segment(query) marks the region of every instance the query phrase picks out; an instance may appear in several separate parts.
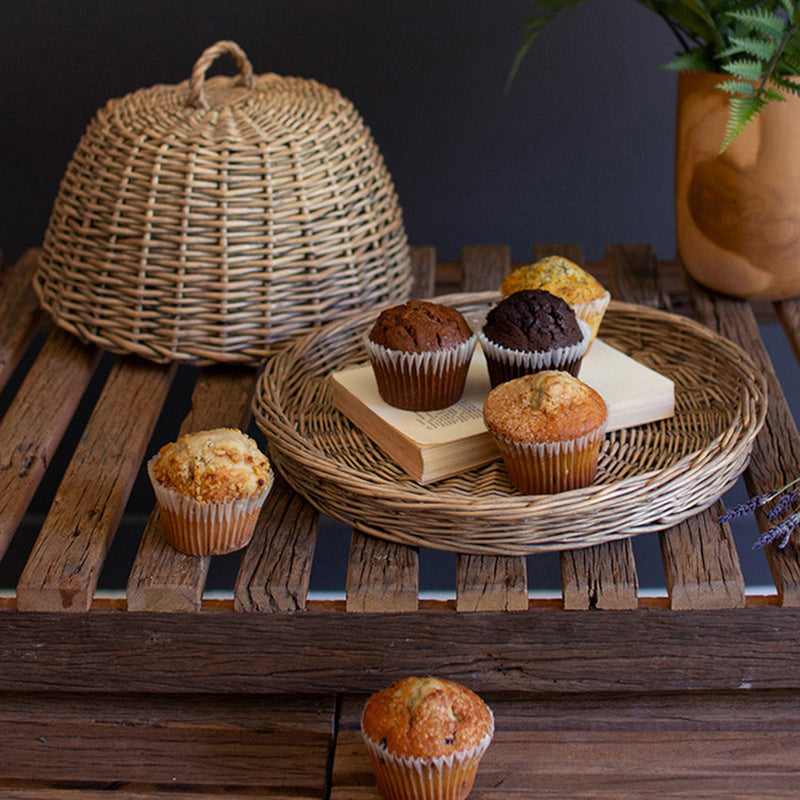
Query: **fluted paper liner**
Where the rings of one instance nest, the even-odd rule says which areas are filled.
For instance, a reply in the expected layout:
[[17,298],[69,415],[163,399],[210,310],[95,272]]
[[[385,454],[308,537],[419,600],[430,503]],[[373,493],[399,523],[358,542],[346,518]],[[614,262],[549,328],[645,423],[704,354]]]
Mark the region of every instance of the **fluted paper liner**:
[[579,438],[557,442],[515,442],[490,431],[500,451],[512,484],[523,494],[552,494],[588,486],[595,480],[600,451],[606,428],[605,422],[600,428]]
[[162,522],[165,539],[176,549],[186,554],[199,556],[220,555],[238,550],[246,546],[252,538],[259,514],[274,481],[274,473],[266,489],[249,497],[221,503],[203,503],[159,484],[153,475],[152,468],[159,455],[148,460],[147,469],[154,491]]
[[499,345],[489,340],[483,332],[479,332],[479,340],[486,359],[490,382],[492,389],[500,384],[525,375],[547,370],[559,370],[567,372],[574,377],[578,376],[583,357],[587,351],[592,338],[591,328],[585,320],[577,319],[582,335],[580,342],[574,345],[543,351],[528,351],[516,350]]
[[388,404],[401,409],[417,411],[429,411],[445,408],[457,402],[462,396],[471,359],[478,338],[474,335],[459,345],[434,351],[410,352],[389,349],[371,341],[367,335],[364,339],[368,355],[374,371],[377,387],[381,398]]
[[606,310],[610,302],[611,297],[610,292],[606,291],[603,296],[593,300],[572,304],[572,307],[578,320],[586,322],[589,326],[591,330],[590,345],[596,336]]
[[494,719],[492,714],[492,728],[480,742],[471,748],[448,755],[432,758],[419,758],[394,755],[371,739],[362,731],[362,737],[368,749],[378,788],[386,800],[465,800],[471,791],[480,762],[494,735]]

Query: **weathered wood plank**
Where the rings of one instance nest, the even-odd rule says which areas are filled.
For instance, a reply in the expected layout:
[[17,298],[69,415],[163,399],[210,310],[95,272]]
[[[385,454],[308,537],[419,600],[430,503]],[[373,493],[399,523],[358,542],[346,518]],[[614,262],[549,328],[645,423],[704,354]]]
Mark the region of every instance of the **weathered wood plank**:
[[436,269],[436,253],[435,248],[427,246],[412,246],[410,250],[411,273],[413,279],[410,294],[412,298],[431,298],[435,293]]
[[157,366],[132,357],[118,360],[112,370],[54,499],[52,506],[17,585],[17,602],[21,610],[44,611],[85,611],[90,607],[100,572],[143,458],[146,447],[160,412],[174,373],[174,367]]
[[[585,610],[590,608],[609,609],[627,609],[636,608],[638,601],[638,580],[632,546],[629,538],[605,543],[561,554],[561,576],[564,608],[575,610]],[[561,244],[544,244],[534,247],[533,259],[538,260],[549,255],[561,255],[582,266],[586,264],[582,249],[579,245]]]
[[181,693],[203,692],[254,693],[374,691],[410,672],[446,674],[478,691],[566,692],[731,690],[800,687],[800,609],[765,604],[741,609],[685,612],[647,605],[634,611],[569,612],[550,608],[521,613],[479,612],[459,615],[451,608],[421,611],[412,619],[405,613],[381,614],[341,613],[341,607],[290,614],[235,614],[228,610],[173,615],[98,610],[82,614],[0,612],[0,691],[69,691]]
[[0,792],[4,798],[9,796],[2,784],[14,781],[50,782],[68,788],[81,784],[109,789],[152,785],[154,796],[165,797],[164,787],[215,793],[214,787],[249,788],[251,797],[254,789],[260,789],[258,796],[317,797],[324,796],[328,755],[333,733],[335,698],[310,695],[302,698],[280,697],[156,697],[144,695],[9,695],[0,695],[0,761],[3,765]]
[[235,609],[239,611],[296,611],[305,609],[319,517],[319,513],[300,495],[278,476],[259,518],[253,538],[243,555],[234,590]]
[[[797,771],[793,754],[800,725],[791,707],[800,700],[796,692],[739,694],[704,694],[694,698],[659,695],[635,696],[485,697],[495,714],[496,734],[480,765],[471,797],[493,799],[507,798],[581,800],[612,798],[619,800],[650,800],[654,797],[695,798],[791,798],[796,792]],[[358,730],[363,698],[344,698],[332,774],[331,800],[379,800],[367,753]]]
[[57,331],[50,335],[25,378],[10,407],[0,422],[0,440],[3,444],[0,456],[0,558],[4,554],[37,488],[43,477],[100,360],[100,350],[83,344],[64,331]]
[[[693,520],[683,522],[659,534],[666,586],[672,607],[678,609],[705,608],[736,608],[745,604],[745,584],[734,540],[730,528],[717,523],[721,508],[715,507],[696,516]],[[613,245],[606,248],[606,257],[611,266],[617,296],[624,301],[672,311],[672,300],[662,283],[658,261],[651,245]]]
[[[128,609],[132,611],[190,611],[200,609],[211,557],[197,557],[181,553],[168,544],[164,536],[158,509],[152,512],[141,541],[127,584]],[[246,428],[250,413],[250,400],[255,380],[255,371],[247,368],[218,365],[200,370],[192,396],[192,408],[180,428],[179,434],[223,426]]]
[[[744,474],[744,481],[751,496],[776,490],[800,475],[800,435],[768,354],[764,346],[753,311],[747,302],[716,294],[692,283],[692,296],[697,318],[709,327],[743,347],[763,373],[767,384],[768,402],[766,422],[754,443],[750,463]],[[764,551],[782,604],[788,606],[800,606],[800,545],[794,535],[788,545],[782,550],[773,545],[765,546]],[[755,516],[760,530],[764,531],[770,524],[760,510]]]
[[419,592],[419,557],[417,548],[384,540],[377,539],[354,528],[351,538],[346,584],[346,608],[348,612],[386,613],[397,612],[412,612],[418,610]]
[[13,268],[0,270],[0,390],[4,387],[25,352],[42,317],[37,298],[31,282],[38,264],[38,251],[26,251]]
[[494,289],[499,292],[501,282],[511,269],[510,250],[507,245],[464,245],[461,250],[462,274],[462,292],[473,292],[486,291]]

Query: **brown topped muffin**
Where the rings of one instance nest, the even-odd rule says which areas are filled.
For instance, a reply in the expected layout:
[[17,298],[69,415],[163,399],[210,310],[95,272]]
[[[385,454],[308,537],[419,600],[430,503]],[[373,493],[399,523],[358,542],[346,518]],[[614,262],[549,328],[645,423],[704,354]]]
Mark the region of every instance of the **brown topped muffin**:
[[485,354],[491,386],[545,369],[559,369],[577,375],[591,337],[589,326],[576,318],[575,313],[566,301],[545,290],[521,290],[504,299],[488,312],[480,337],[481,346]]
[[388,349],[410,352],[421,352],[453,347],[467,341],[473,334],[461,312],[451,307],[426,301],[410,300],[405,303],[382,311],[371,329],[369,336],[371,341]]
[[182,435],[177,441],[163,446],[147,465],[160,513],[165,537],[169,543],[182,552],[192,555],[216,555],[234,551],[248,544],[253,534],[257,518],[273,482],[273,473],[267,457],[260,451],[255,441],[237,429],[219,428]]
[[551,255],[530,264],[521,266],[513,270],[501,283],[501,292],[504,298],[524,289],[544,289],[565,300],[574,310],[578,318],[588,323],[592,331],[592,339],[596,335],[610,299],[610,294],[596,278],[572,261],[561,256]]
[[479,762],[494,735],[494,721],[492,712],[479,696],[457,683],[440,678],[411,676],[403,679],[370,697],[363,710],[361,724],[362,735],[369,749],[379,789],[390,800],[404,800],[409,797],[424,800],[439,800],[443,798],[465,798],[471,789]]
[[594,481],[608,414],[606,405],[599,393],[587,384],[563,371],[540,371],[499,385],[491,391],[484,402],[483,415],[486,426],[498,446],[513,485],[525,494],[547,494],[586,486]]
[[365,340],[365,345],[381,398],[390,405],[403,409],[417,411],[430,411],[444,408],[458,401],[462,396],[476,339],[461,312],[452,307],[427,301],[412,300],[403,304],[386,309],[380,313]]

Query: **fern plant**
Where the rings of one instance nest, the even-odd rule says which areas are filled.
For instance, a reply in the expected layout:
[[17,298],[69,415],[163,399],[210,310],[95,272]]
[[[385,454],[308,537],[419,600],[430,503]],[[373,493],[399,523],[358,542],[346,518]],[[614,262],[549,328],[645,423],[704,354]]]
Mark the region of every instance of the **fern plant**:
[[[800,11],[797,0],[636,0],[641,5],[652,10],[664,20],[679,41],[681,49],[674,59],[663,65],[667,69],[719,73],[729,76],[717,86],[730,95],[728,123],[720,150],[725,149],[768,103],[784,101],[788,95],[800,96],[800,84],[792,79],[800,76]],[[535,40],[557,15],[575,6],[584,0],[536,0],[532,13],[524,23],[523,41],[517,52],[508,80],[510,84]]]

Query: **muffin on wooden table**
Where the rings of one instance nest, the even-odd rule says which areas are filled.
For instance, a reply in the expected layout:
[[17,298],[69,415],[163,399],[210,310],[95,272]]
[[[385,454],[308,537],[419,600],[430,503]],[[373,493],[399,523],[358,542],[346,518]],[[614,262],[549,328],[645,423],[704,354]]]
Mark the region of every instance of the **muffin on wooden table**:
[[504,298],[516,292],[527,289],[544,289],[565,300],[574,310],[578,318],[588,323],[591,329],[592,341],[597,334],[601,321],[610,302],[610,294],[595,277],[567,258],[553,255],[514,269],[501,283],[501,292]]
[[504,299],[489,311],[478,338],[486,359],[491,386],[528,374],[547,369],[563,370],[577,376],[584,355],[589,345],[591,334],[588,324],[579,320],[567,302],[547,290],[521,290]]
[[484,421],[500,451],[512,484],[523,494],[550,494],[589,486],[595,478],[608,415],[606,404],[598,392],[580,380],[563,371],[543,371],[501,384],[490,392],[483,405]]
[[273,482],[273,473],[268,460],[252,438],[234,428],[219,428],[185,434],[175,442],[164,445],[148,463],[148,474],[154,489],[166,539],[173,547],[187,554],[200,556],[224,554],[245,547],[252,538],[256,521]]
[[479,696],[457,683],[440,678],[410,676],[371,696],[364,707],[361,722],[362,736],[368,748],[378,787],[387,800],[464,800],[471,790],[480,761],[495,734],[493,713]]
[[381,312],[365,339],[366,348],[375,376],[379,394],[389,405],[406,410],[427,411],[445,408],[458,401],[463,393],[476,338],[460,311],[451,307],[427,301],[412,300],[400,305],[394,306]]

